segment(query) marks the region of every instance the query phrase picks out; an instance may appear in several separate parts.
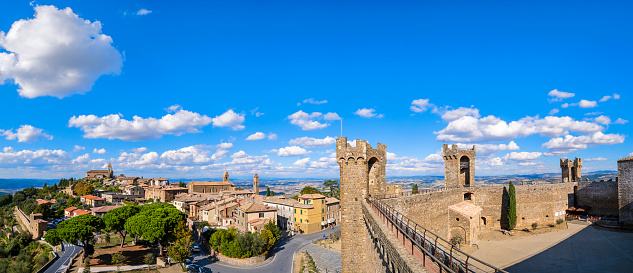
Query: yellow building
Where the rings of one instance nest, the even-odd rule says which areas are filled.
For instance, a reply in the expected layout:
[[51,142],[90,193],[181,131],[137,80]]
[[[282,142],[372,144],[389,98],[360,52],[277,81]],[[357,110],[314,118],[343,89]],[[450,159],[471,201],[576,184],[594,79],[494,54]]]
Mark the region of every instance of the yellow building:
[[328,227],[326,216],[326,203],[325,196],[318,194],[305,194],[299,196],[299,203],[294,205],[294,229],[296,232],[300,232],[308,234],[316,232]]

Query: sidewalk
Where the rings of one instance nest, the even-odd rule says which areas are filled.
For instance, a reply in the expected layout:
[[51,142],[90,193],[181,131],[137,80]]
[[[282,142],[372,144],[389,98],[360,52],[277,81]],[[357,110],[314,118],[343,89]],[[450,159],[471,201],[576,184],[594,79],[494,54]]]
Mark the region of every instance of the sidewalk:
[[[122,271],[143,270],[147,270],[148,266],[144,264],[145,265],[143,265],[121,266],[119,271],[116,266],[106,267],[90,267],[90,271],[91,273],[98,272],[111,272]],[[82,267],[78,269],[78,273],[82,273],[85,269]],[[151,268],[156,268],[156,266],[151,266]]]

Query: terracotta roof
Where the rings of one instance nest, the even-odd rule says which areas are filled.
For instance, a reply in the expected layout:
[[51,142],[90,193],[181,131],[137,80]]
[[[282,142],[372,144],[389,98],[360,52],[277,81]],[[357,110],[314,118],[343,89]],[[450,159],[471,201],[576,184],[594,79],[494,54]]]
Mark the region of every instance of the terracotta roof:
[[92,212],[81,209],[76,209],[78,210],[74,210],[73,213],[76,216],[87,214],[89,214]]
[[234,185],[233,183],[220,181],[214,182],[210,181],[202,182],[198,182],[192,181],[187,184],[198,185],[208,186],[215,185]]
[[249,223],[254,224],[258,222],[267,220],[268,219],[258,218],[256,219],[250,220]]
[[319,199],[324,198],[326,197],[320,194],[302,194],[304,195],[299,195],[299,198],[302,199]]
[[91,208],[91,211],[97,213],[105,213],[111,210],[121,207],[121,205],[117,205],[113,206],[105,206],[93,208]]
[[250,203],[246,208],[244,211],[248,213],[248,212],[252,212],[271,211],[277,211],[277,209],[264,205],[260,203]]
[[46,204],[55,204],[56,202],[56,200],[52,199],[54,200],[46,200],[42,199],[38,199],[35,201],[39,204],[37,205]]
[[325,200],[327,205],[328,204],[338,203],[341,201],[336,198],[327,197]]
[[618,160],[618,162],[629,161],[633,161],[633,156],[631,156]]
[[71,212],[77,209],[76,207],[70,207],[63,210],[66,211]]
[[80,197],[83,198],[91,200],[100,201],[105,201],[105,199],[103,198],[91,195],[87,195]]
[[473,203],[466,201],[461,201],[463,202],[450,206],[449,205],[449,209],[466,216],[473,217],[477,216],[477,214],[481,212],[482,208],[473,204]]
[[269,197],[262,201],[265,202],[275,204],[285,205],[287,206],[291,206],[295,207],[294,206],[299,203],[296,200],[292,199],[287,199],[271,197]]

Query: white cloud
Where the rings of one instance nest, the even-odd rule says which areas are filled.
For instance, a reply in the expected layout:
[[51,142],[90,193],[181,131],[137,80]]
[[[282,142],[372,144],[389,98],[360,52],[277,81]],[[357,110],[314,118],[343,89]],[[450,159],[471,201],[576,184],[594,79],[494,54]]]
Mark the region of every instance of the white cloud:
[[552,97],[554,97],[549,100],[551,101],[560,101],[564,99],[573,97],[576,95],[573,93],[559,91],[556,89],[552,90],[548,93],[548,96]]
[[470,107],[472,108],[459,107],[458,109],[446,111],[441,117],[443,120],[447,121],[451,121],[456,120],[464,116],[469,116],[473,117],[478,118],[480,117],[479,110],[475,108]]
[[232,164],[251,164],[249,165],[255,164],[259,164],[263,163],[267,160],[268,156],[267,155],[261,156],[253,156],[249,155],[245,152],[242,150],[239,151],[230,156],[233,160],[229,163]]
[[621,118],[619,118],[614,122],[612,123],[615,124],[623,124],[628,123],[628,120],[625,120]]
[[268,139],[271,140],[276,140],[278,138],[277,134],[271,133],[268,134]]
[[567,107],[572,106],[576,105],[574,104],[565,103],[561,105],[561,108],[569,108]]
[[195,133],[200,132],[198,128],[208,125],[212,121],[208,116],[184,110],[180,110],[174,114],[168,114],[159,119],[153,118],[143,118],[135,115],[132,120],[128,120],[122,119],[120,115],[110,115],[102,117],[98,117],[94,115],[87,115],[73,116],[69,121],[69,127],[76,127],[81,129],[84,133],[84,138],[88,138],[93,139],[98,138],[119,139],[127,141],[134,141],[154,139],[158,138],[165,134],[181,135],[185,133]]
[[592,115],[600,115],[604,113],[602,112],[597,111],[595,112],[591,112],[583,114],[587,116]]
[[549,115],[553,115],[559,113],[559,109],[556,108],[552,109],[549,113]]
[[5,147],[0,155],[0,165],[38,165],[61,164],[65,162],[68,158],[67,153],[62,150],[56,150],[42,149],[33,151],[29,150],[16,151],[11,147]]
[[146,15],[152,13],[152,11],[148,10],[143,8],[136,12],[136,15]]
[[73,151],[76,152],[81,150],[85,150],[85,147],[77,145],[75,145]]
[[512,152],[507,154],[503,157],[501,158],[505,161],[511,161],[509,160],[517,161],[521,161],[534,160],[538,158],[543,154],[539,152]]
[[336,139],[328,136],[323,139],[319,139],[310,137],[306,137],[296,138],[289,141],[290,146],[291,145],[297,145],[302,146],[308,148],[323,148],[328,147],[336,143]]
[[307,163],[308,164],[310,160],[310,158],[303,158],[301,159],[300,159],[293,163],[294,166],[306,167]]
[[241,130],[245,128],[245,126],[241,124],[245,121],[245,119],[244,114],[238,114],[233,111],[233,110],[229,110],[224,113],[223,114],[212,119],[213,125],[213,126],[220,127],[231,127],[231,129],[236,130]]
[[326,120],[340,120],[342,119],[337,113],[331,112],[329,112],[322,117]]
[[13,129],[9,130],[0,130],[0,135],[5,135],[7,140],[13,140],[17,139],[19,143],[20,142],[35,142],[41,138],[45,139],[52,140],[53,137],[47,134],[43,133],[43,130],[29,125],[21,125],[14,134]]
[[140,147],[138,148],[133,148],[132,151],[136,153],[142,153],[148,150],[147,149],[146,147]]
[[601,132],[596,132],[589,135],[576,136],[568,135],[564,137],[552,138],[547,143],[542,144],[542,148],[546,148],[550,151],[547,155],[565,154],[574,151],[581,149],[586,149],[590,145],[609,145],[623,143],[625,138],[623,135],[615,134],[604,134]]
[[429,103],[429,99],[416,99],[418,100],[413,100],[410,107],[410,110],[417,113],[425,112],[430,106],[433,106]]
[[392,171],[399,172],[417,173],[422,172],[426,172],[430,171],[437,172],[443,170],[443,157],[438,153],[427,156],[424,161],[422,161],[416,158],[404,156],[399,158],[396,154],[387,152],[387,164],[386,168],[388,173]]
[[123,63],[123,58],[117,49],[112,46],[112,38],[101,33],[101,24],[98,20],[92,23],[79,17],[69,8],[60,10],[53,6],[39,6],[35,8],[35,18],[26,20],[24,19],[14,22],[8,33],[0,32],[0,48],[4,48],[7,52],[0,52],[0,84],[11,78],[19,87],[18,91],[21,97],[32,98],[43,96],[51,96],[61,98],[76,94],[82,94],[88,92],[100,76],[106,74],[119,74]]
[[185,165],[196,164],[201,164],[210,162],[211,158],[208,157],[209,151],[205,149],[200,145],[195,145],[186,147],[176,150],[172,150],[166,151],[160,155],[160,159],[167,164]]
[[[500,151],[513,150],[518,150],[521,148],[513,141],[509,142],[511,143],[505,144],[477,144],[476,147],[477,157],[483,157],[488,156],[496,153]],[[471,149],[473,145],[458,143],[458,147],[461,149]]]
[[438,141],[465,142],[485,142],[509,140],[518,137],[523,137],[535,134],[539,134],[550,137],[566,135],[569,131],[585,133],[600,131],[603,127],[594,123],[583,121],[577,121],[569,117],[564,117],[548,116],[543,118],[533,117],[526,117],[519,120],[508,123],[495,116],[490,115],[482,118],[477,118],[470,116],[464,116],[456,120],[450,122],[443,130],[436,132]]
[[606,161],[609,159],[602,157],[598,157],[596,158],[591,158],[585,159],[582,161]]
[[217,161],[222,159],[226,157],[228,154],[228,150],[233,148],[234,147],[233,143],[221,143],[217,145],[216,144],[217,149],[215,153],[211,156],[211,160],[213,161]]
[[369,118],[375,117],[376,118],[381,118],[385,116],[382,114],[377,114],[375,113],[375,109],[369,108],[362,108],[353,113],[362,117]]
[[259,107],[258,107],[256,108],[252,110],[251,109],[251,114],[257,116],[255,117],[259,117],[265,114],[258,111]]
[[106,149],[102,148],[103,149],[98,149],[94,148],[93,151],[93,153],[98,154],[104,154],[108,153],[106,151]]
[[174,113],[179,111],[183,109],[180,105],[176,104],[174,105],[173,105],[169,107],[164,109],[165,110],[169,113]]
[[303,100],[303,103],[315,104],[316,105],[324,104],[328,102],[327,100],[318,101],[312,98],[308,99]]
[[584,108],[593,108],[598,106],[596,101],[590,101],[582,99],[578,104],[579,107]]
[[611,119],[607,116],[602,115],[592,119],[597,123],[603,124],[605,125],[609,125],[611,123]]
[[300,126],[304,130],[311,130],[322,129],[330,125],[329,124],[317,122],[316,119],[321,117],[322,113],[318,112],[314,112],[309,114],[300,110],[287,117],[292,121],[290,123],[294,125]]
[[424,160],[425,162],[429,162],[442,163],[444,162],[444,160],[443,156],[440,150],[440,152],[428,155]]
[[609,100],[610,99],[620,99],[620,95],[616,93],[614,93],[613,96],[607,95],[600,99],[599,102],[605,102]]
[[266,136],[267,135],[261,132],[257,132],[255,133],[250,135],[245,139],[248,140],[260,140],[265,138]]
[[75,164],[84,164],[89,162],[90,161],[90,157],[88,153],[85,154],[81,156],[79,156],[70,163]]
[[304,155],[311,153],[311,152],[297,146],[287,146],[289,147],[280,148],[277,153],[278,156],[283,157],[299,156]]

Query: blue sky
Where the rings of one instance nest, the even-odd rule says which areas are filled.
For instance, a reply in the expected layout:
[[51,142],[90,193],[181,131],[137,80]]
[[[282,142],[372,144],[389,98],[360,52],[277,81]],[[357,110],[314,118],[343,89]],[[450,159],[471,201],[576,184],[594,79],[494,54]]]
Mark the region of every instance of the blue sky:
[[342,118],[344,137],[388,145],[388,175],[442,175],[441,143],[478,144],[477,175],[559,172],[559,157],[584,158],[583,171],[616,170],[616,160],[630,155],[631,113],[633,19],[628,13],[632,5],[626,2],[603,4],[587,1],[504,3],[495,2],[341,1],[203,1],[192,3],[153,1],[9,1],[0,10],[0,102],[0,178],[53,178],[83,175],[86,170],[102,168],[111,161],[116,173],[149,177],[219,177],[225,168],[235,177],[246,178],[257,172],[261,178],[338,177],[338,167],[332,154]]

